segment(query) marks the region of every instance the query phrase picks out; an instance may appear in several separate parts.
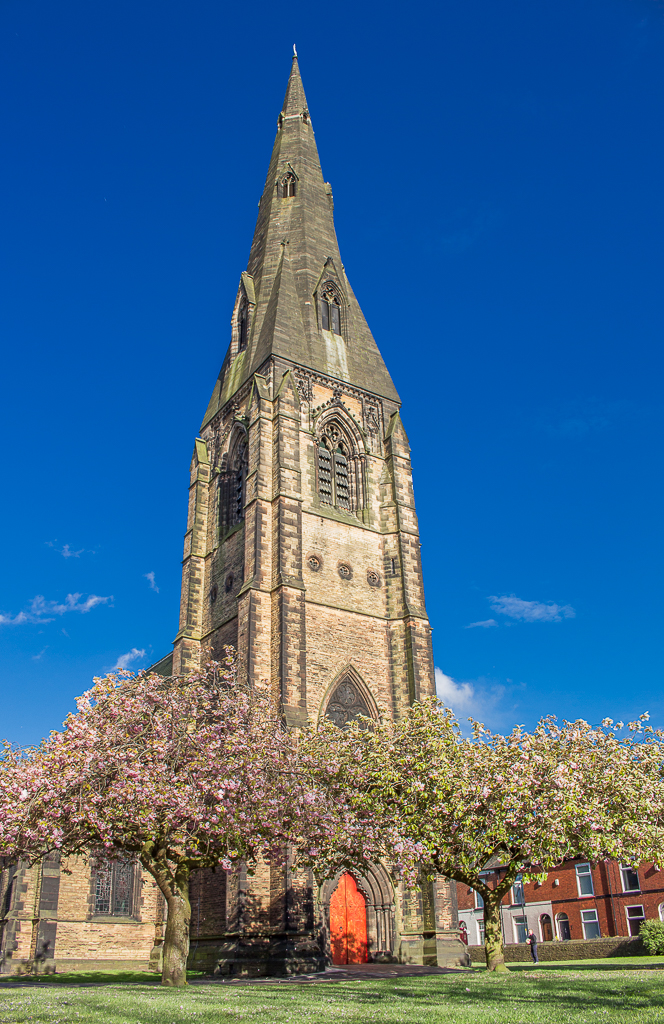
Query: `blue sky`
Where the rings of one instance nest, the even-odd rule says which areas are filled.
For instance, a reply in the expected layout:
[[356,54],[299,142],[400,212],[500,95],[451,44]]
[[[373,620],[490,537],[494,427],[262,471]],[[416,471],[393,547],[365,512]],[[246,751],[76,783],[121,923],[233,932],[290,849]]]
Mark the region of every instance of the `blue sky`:
[[403,400],[403,418],[411,440],[428,604],[441,689],[462,715],[475,713],[497,729],[552,713],[571,718],[628,718],[648,709],[662,725],[662,305],[664,213],[664,4],[655,0],[503,0],[396,3],[226,5],[208,0],[4,0],[0,5],[1,164],[0,328],[3,364],[0,622],[0,735],[26,743],[57,727],[92,677],[122,663],[137,668],[166,653],[176,632],[188,465],[193,442],[227,345],[232,301],[246,259],[295,42],[326,177],[334,186],[337,231],[347,271]]

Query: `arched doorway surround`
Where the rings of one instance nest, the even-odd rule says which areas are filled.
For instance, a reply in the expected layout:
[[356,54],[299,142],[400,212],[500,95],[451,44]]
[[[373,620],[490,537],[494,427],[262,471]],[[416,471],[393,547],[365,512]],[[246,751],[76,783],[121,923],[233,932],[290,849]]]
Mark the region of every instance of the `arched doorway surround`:
[[[380,865],[370,864],[360,872],[354,869],[350,872],[357,888],[364,898],[366,910],[367,949],[369,960],[377,951],[393,953],[396,939],[394,890],[387,871]],[[345,868],[339,868],[337,872],[323,883],[320,892],[320,904],[327,935],[330,936],[330,903],[333,895],[337,889],[341,876],[348,873]]]
[[541,938],[543,942],[553,941],[553,934],[551,918],[549,914],[545,913],[540,916]]

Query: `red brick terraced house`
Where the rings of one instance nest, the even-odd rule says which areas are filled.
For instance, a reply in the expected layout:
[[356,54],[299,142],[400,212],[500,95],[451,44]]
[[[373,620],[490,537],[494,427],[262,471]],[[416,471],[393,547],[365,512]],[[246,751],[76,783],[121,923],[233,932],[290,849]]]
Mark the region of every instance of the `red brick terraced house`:
[[[576,940],[595,940],[613,937],[627,938],[638,936],[641,923],[646,920],[664,920],[664,870],[651,863],[643,863],[635,867],[611,861],[590,863],[582,859],[574,859],[551,871],[543,883],[523,881],[520,876],[503,900],[501,911],[503,937],[506,944],[525,943],[527,932],[532,928],[541,943]],[[457,883],[459,921],[463,937],[469,946],[481,946],[484,941],[483,904],[480,896],[465,884]],[[498,866],[484,872],[488,883],[493,884],[504,875],[505,868]]]

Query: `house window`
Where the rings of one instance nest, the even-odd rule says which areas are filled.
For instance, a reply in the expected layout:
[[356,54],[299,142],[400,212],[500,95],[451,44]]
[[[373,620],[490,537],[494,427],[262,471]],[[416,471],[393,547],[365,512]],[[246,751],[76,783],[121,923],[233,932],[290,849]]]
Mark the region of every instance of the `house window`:
[[660,921],[664,921],[664,903],[663,903],[659,905],[658,912],[659,917]]
[[640,891],[640,887],[638,875],[638,871],[629,866],[621,865],[621,876],[623,892],[627,892]]
[[484,905],[484,901],[482,896],[476,891],[474,891],[475,899],[475,905],[476,909],[483,909]]
[[238,327],[238,351],[242,351],[247,348],[248,332],[248,303],[244,299],[239,308],[237,317]]
[[528,930],[527,919],[525,915],[523,916],[515,916],[513,919],[515,942],[520,943],[525,943],[527,938]]
[[477,920],[478,942],[479,945],[484,945],[485,939],[485,926],[483,920]]
[[281,185],[281,193],[283,198],[295,197],[296,193],[296,180],[295,176],[291,171],[282,178]]
[[525,905],[525,896],[523,879],[521,874],[518,874],[512,887],[512,900],[513,904]]
[[564,913],[557,914],[556,920],[557,932],[559,940],[564,941],[569,941],[571,938],[571,933],[568,915]]
[[633,906],[627,906],[626,909],[627,923],[630,937],[639,935],[641,923],[645,921],[645,917],[644,910],[642,905],[637,905]]
[[133,860],[110,861],[102,860],[94,870],[93,878],[94,910],[95,915],[103,915],[129,917],[133,914],[136,864]]
[[581,916],[584,935],[584,939],[595,939],[601,936],[598,918],[597,910],[593,909],[582,911]]
[[589,863],[584,863],[575,865],[576,869],[577,888],[579,897],[586,896],[594,896],[594,891],[592,877],[591,867]]

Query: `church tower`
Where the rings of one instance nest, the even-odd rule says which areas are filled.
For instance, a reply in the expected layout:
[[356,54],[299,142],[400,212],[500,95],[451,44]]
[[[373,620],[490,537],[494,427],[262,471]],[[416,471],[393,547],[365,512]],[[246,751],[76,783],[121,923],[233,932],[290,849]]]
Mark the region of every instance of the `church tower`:
[[[196,669],[209,648],[216,654],[228,643],[237,649],[241,677],[268,681],[280,697],[286,722],[295,728],[326,715],[341,726],[357,715],[399,714],[410,702],[434,693],[431,632],[426,612],[408,440],[400,416],[400,399],[345,273],[334,228],[332,189],[324,180],[297,60],[294,56],[246,271],[241,276],[231,320],[231,341],[195,443],[192,462],[179,624],[173,652],[157,669],[178,674]],[[201,876],[192,893],[194,965],[226,971],[311,970],[325,958],[349,956],[334,907],[343,899],[365,900],[364,953],[417,962],[453,962],[459,955],[452,890],[445,879],[409,894],[396,891],[386,871],[378,865],[364,877],[340,873],[318,889],[311,878],[295,881],[287,868],[263,868],[253,876]]]

